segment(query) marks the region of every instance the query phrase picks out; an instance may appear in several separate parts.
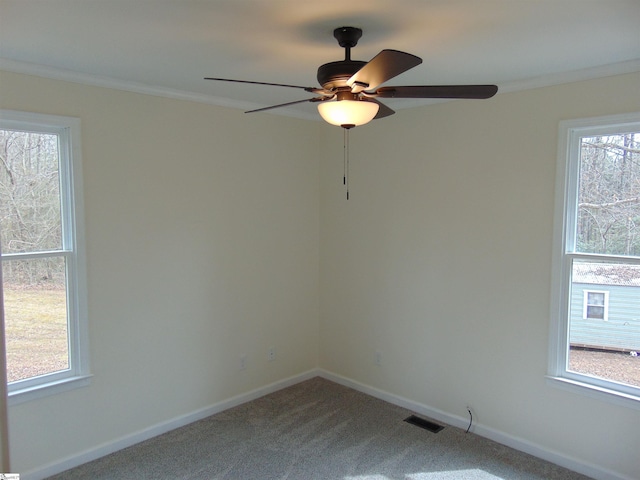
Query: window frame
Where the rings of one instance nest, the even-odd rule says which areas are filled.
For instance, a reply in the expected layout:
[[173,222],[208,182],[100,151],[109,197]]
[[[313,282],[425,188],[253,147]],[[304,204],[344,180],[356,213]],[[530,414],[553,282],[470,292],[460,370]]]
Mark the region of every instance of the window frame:
[[82,178],[81,144],[81,124],[79,118],[8,110],[0,110],[0,128],[5,129],[58,135],[62,236],[62,245],[60,250],[2,255],[2,260],[31,259],[57,256],[65,258],[69,357],[69,369],[13,382],[7,385],[9,406],[88,385],[91,377],[89,361],[86,266],[86,259],[84,232],[84,210]]
[[640,409],[640,388],[570,371],[568,369],[570,305],[572,265],[574,261],[640,263],[640,257],[580,253],[576,252],[576,227],[578,207],[578,200],[580,153],[580,138],[584,136],[614,134],[629,131],[640,131],[640,111],[630,113],[561,121],[559,127],[556,179],[551,290],[550,330],[547,380],[551,385],[561,387],[571,392],[581,394],[623,406]]

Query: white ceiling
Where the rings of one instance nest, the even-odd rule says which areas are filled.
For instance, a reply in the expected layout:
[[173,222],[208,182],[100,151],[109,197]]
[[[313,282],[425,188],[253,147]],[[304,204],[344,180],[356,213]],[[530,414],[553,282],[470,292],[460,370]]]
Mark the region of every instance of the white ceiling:
[[[502,92],[640,70],[640,0],[315,0],[41,0],[0,0],[0,65],[2,69],[195,100],[247,109],[287,102],[314,96],[295,89],[222,83],[202,80],[206,76],[213,76],[317,87],[316,70],[320,64],[343,59],[343,52],[331,33],[338,26],[358,26],[365,32],[352,54],[353,59],[368,60],[384,48],[401,50],[420,56],[424,63],[388,82],[393,85],[418,85],[495,83]],[[305,104],[272,111],[302,117],[316,117],[314,104]],[[425,103],[417,100],[384,100],[395,109]]]

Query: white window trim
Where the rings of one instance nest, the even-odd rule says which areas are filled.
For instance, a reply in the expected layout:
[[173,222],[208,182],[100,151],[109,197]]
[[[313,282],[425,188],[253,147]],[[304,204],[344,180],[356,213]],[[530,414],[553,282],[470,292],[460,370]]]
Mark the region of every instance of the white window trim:
[[[578,186],[579,150],[574,147],[581,136],[619,133],[630,128],[636,130],[640,128],[640,111],[626,114],[561,121],[559,128],[556,179],[551,291],[550,331],[547,381],[552,385],[557,386],[569,391],[612,403],[640,410],[640,388],[632,387],[566,370],[568,356],[570,284],[572,262],[576,259],[595,261],[610,259],[640,264],[640,258],[590,254],[575,254],[575,230],[570,227],[576,224]],[[568,209],[566,205],[575,205],[576,208]]]
[[[67,265],[67,305],[69,317],[69,341],[70,369],[63,371],[10,383],[8,387],[8,402],[10,406],[87,385],[90,381],[88,319],[87,306],[86,257],[84,233],[84,207],[83,198],[80,119],[76,118],[7,110],[0,110],[0,128],[21,130],[60,135],[60,169],[62,205],[62,217],[64,237],[62,241],[62,250],[54,254],[66,257]],[[40,253],[29,255],[36,258]]]
[[[609,291],[597,290],[584,289],[583,292],[583,319],[587,320],[587,319],[608,321],[609,297]],[[603,310],[604,310],[602,319],[595,317],[588,317],[588,307],[593,305],[588,304],[588,293],[594,293],[603,294],[604,298],[603,306]]]

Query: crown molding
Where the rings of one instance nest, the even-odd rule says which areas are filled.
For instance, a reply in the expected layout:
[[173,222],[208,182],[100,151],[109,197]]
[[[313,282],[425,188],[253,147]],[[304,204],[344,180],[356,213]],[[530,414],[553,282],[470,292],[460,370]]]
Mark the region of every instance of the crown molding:
[[640,58],[632,60],[583,69],[544,75],[513,81],[503,83],[499,85],[499,93],[506,93],[552,86],[624,74],[631,73],[640,72]]
[[[251,110],[265,107],[260,104],[203,94],[103,76],[88,74],[60,68],[18,61],[4,58],[0,58],[0,70],[81,84],[194,102],[236,109]],[[640,72],[640,58],[628,61],[571,71],[544,75],[513,81],[499,83],[499,94],[508,93],[576,82],[629,73]],[[448,100],[411,99],[396,101],[392,107],[397,110],[419,106],[441,103]],[[289,109],[285,107],[273,112],[275,114],[308,120],[319,120],[319,116],[314,113],[305,113],[295,109]]]
[[[220,97],[164,87],[137,82],[118,79],[110,77],[88,74],[60,68],[2,58],[0,58],[0,70],[16,73],[87,85],[174,99],[243,110],[247,111],[264,107],[264,105],[251,102],[241,101]],[[316,119],[316,115],[306,115],[294,110],[283,108],[278,113],[288,116],[306,119]]]

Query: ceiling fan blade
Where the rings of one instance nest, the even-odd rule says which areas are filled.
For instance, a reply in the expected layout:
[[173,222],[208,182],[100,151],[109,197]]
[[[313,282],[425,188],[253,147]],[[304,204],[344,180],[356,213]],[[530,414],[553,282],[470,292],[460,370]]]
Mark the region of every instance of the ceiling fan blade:
[[379,106],[379,108],[378,112],[374,118],[374,120],[384,118],[391,115],[395,114],[395,111],[376,99],[368,99],[368,101],[376,102]]
[[320,97],[316,97],[307,99],[289,102],[281,104],[270,106],[252,110],[247,111],[244,113],[252,113],[264,111],[268,110],[287,106],[292,105],[308,102],[319,102],[327,99],[326,98]]
[[383,87],[370,94],[365,91],[365,95],[370,96],[384,98],[441,98],[464,99],[486,99],[492,97],[497,93],[498,89],[497,85],[444,85],[442,86],[395,86]]
[[383,50],[366,64],[347,81],[347,85],[351,87],[353,93],[359,93],[365,90],[373,90],[383,83],[396,76],[422,63],[422,59],[414,55],[396,50]]
[[306,87],[302,86],[285,84],[264,82],[242,80],[221,78],[207,77],[203,78],[206,80],[220,81],[236,83],[252,84],[259,85],[274,86],[292,88],[302,89],[308,92],[323,94],[330,94],[323,89],[314,87]]

